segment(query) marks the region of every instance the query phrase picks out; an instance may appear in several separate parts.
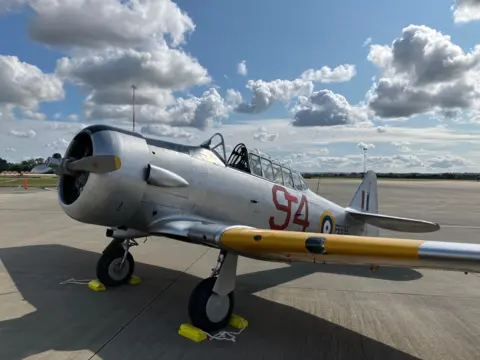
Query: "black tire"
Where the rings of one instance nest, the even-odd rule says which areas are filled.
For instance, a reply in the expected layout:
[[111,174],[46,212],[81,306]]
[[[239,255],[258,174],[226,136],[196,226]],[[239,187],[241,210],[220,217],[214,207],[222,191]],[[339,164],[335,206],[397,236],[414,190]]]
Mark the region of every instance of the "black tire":
[[201,281],[193,290],[190,297],[188,309],[190,320],[192,325],[207,332],[219,330],[227,326],[234,308],[234,295],[232,290],[225,298],[226,302],[228,298],[228,310],[225,315],[219,321],[212,321],[207,314],[207,304],[213,292],[213,288],[216,281],[216,277],[211,277]]
[[124,266],[127,270],[123,274],[119,274],[119,278],[118,276],[112,277],[110,267],[112,263],[120,263],[124,255],[124,250],[122,246],[116,246],[114,247],[107,250],[109,251],[105,251],[98,261],[96,271],[97,279],[101,281],[105,286],[113,287],[122,285],[128,282],[134,271],[135,263],[132,255],[128,252]]

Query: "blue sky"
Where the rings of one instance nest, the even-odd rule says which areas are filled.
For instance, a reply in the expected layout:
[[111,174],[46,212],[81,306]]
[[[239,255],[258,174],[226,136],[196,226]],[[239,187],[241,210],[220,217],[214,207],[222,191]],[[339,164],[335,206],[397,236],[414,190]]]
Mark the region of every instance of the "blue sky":
[[[456,19],[452,9],[453,0],[402,1],[394,4],[382,1],[359,2],[351,0],[327,2],[308,0],[293,3],[285,0],[245,1],[240,2],[213,0],[201,3],[189,0],[175,2],[147,0],[141,2],[150,16],[142,21],[143,27],[135,29],[138,13],[134,0],[123,1],[134,5],[130,11],[117,0],[98,0],[95,9],[81,5],[74,11],[69,4],[57,4],[51,0],[33,0],[28,7],[23,0],[8,0],[6,4],[18,4],[13,12],[0,4],[0,30],[3,35],[0,57],[15,56],[20,61],[37,67],[39,72],[21,86],[15,81],[7,82],[0,94],[0,111],[4,107],[0,121],[0,156],[15,161],[31,156],[48,156],[52,149],[63,150],[75,131],[88,124],[106,122],[129,128],[128,81],[133,79],[141,84],[138,93],[145,98],[138,115],[139,127],[144,134],[182,142],[199,142],[218,129],[211,124],[222,122],[222,132],[230,134],[229,145],[242,141],[290,161],[297,154],[296,163],[304,170],[357,170],[360,165],[359,143],[369,144],[370,164],[378,171],[459,171],[476,169],[480,150],[476,144],[478,129],[476,94],[473,83],[480,71],[475,62],[465,64],[468,59],[476,59],[480,12],[472,0],[458,0],[457,6],[469,10],[470,18]],[[305,78],[306,71],[328,67],[330,71],[348,65],[353,72],[333,81],[318,73],[315,78]],[[424,53],[443,41],[444,50],[436,52],[433,57],[420,59],[412,43],[405,40],[405,33],[421,39]],[[403,94],[414,93],[411,99],[399,99],[379,86],[381,80]],[[451,71],[447,66],[434,71],[445,59],[454,61],[455,70],[438,80],[431,75]],[[403,53],[384,63],[393,54],[392,41],[402,38],[404,34]],[[94,60],[100,58],[113,75],[101,82],[105,74]],[[123,65],[116,71],[107,48],[115,52]],[[146,73],[146,54],[159,61]],[[239,61],[246,61],[247,74],[236,73]],[[27,108],[20,98],[24,94],[35,104]],[[154,33],[163,33],[168,45],[164,47]],[[178,46],[171,41],[182,34],[185,41]],[[71,127],[54,127],[56,122],[67,122]],[[247,88],[248,80],[256,82],[257,87]],[[38,84],[34,91],[28,89],[32,81]],[[2,75],[13,80],[15,71]],[[38,76],[53,76],[47,81],[39,80]],[[118,10],[119,17],[112,16],[111,8]],[[61,57],[65,60],[63,69],[57,62]],[[172,51],[181,51],[181,56],[172,57]],[[451,36],[446,47],[443,35]],[[387,45],[386,49],[375,48],[371,45]],[[261,103],[251,102],[253,93]],[[374,95],[374,100],[366,95],[369,89]],[[456,86],[455,91],[449,92],[449,86]],[[179,97],[189,100],[186,106]],[[170,66],[176,70],[165,73]],[[292,126],[293,117],[299,120]]]

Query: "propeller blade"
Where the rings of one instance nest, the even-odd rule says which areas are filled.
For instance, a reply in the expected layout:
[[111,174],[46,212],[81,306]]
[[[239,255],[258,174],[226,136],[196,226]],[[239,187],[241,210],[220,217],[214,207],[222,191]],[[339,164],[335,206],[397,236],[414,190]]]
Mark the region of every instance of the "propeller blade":
[[114,155],[96,155],[86,157],[67,163],[66,166],[67,170],[72,171],[82,171],[99,174],[111,172],[118,170],[121,166],[121,161],[119,157]]
[[35,174],[54,174],[53,169],[52,169],[45,164],[40,164],[36,166],[30,171],[30,173]]

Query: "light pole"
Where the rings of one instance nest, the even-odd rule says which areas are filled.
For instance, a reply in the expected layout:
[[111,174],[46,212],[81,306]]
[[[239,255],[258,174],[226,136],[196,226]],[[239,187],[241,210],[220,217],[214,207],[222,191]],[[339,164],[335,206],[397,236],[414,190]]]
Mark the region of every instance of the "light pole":
[[363,151],[364,169],[364,177],[365,177],[367,166],[367,152],[368,148],[367,147],[363,147]]
[[135,132],[135,90],[138,88],[133,84],[131,87],[133,91],[132,98],[132,118],[133,132]]

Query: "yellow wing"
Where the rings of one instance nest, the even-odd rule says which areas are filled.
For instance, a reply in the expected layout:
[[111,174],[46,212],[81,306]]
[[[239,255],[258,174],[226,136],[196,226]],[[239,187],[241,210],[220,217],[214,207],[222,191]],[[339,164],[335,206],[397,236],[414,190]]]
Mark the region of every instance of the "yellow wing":
[[242,226],[229,226],[218,224],[197,222],[180,221],[168,223],[163,223],[163,230],[152,230],[152,234],[170,236],[187,241],[212,246],[248,257],[267,260],[288,261],[306,261],[398,266],[435,268],[477,272],[480,268],[480,244],[390,238],[313,233],[260,229]]

